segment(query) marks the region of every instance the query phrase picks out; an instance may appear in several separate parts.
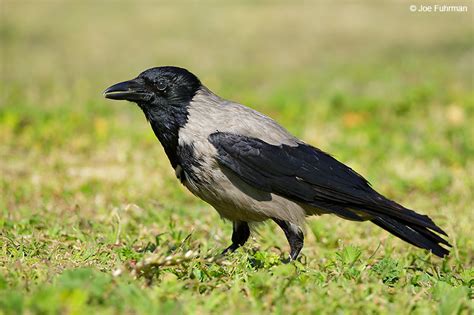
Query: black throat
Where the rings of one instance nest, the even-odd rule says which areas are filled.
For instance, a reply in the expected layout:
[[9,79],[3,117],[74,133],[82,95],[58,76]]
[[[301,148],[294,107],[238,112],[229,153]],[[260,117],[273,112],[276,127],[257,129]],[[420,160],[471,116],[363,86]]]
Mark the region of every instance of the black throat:
[[142,108],[156,136],[162,145],[168,157],[173,168],[176,168],[179,163],[178,148],[179,131],[187,122],[189,113],[188,112],[189,103],[187,104],[183,104],[169,105],[165,107],[155,108]]
[[[138,76],[145,82],[144,88],[148,91],[153,93],[153,98],[143,103],[137,103],[143,111],[151,126],[156,136],[161,143],[174,169],[180,164],[178,137],[180,129],[185,126],[188,120],[189,108],[193,99],[202,86],[200,81],[196,76],[185,69],[176,67],[167,66],[149,69]],[[165,88],[160,90],[156,85],[160,81],[164,82]]]

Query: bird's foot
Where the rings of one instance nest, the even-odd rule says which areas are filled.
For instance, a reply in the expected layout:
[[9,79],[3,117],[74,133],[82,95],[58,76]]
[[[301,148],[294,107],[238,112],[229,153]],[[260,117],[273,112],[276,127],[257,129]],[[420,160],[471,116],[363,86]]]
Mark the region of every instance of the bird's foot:
[[273,218],[273,220],[281,227],[285,234],[289,243],[290,247],[290,252],[289,259],[284,261],[287,263],[297,259],[299,254],[303,247],[304,241],[304,236],[302,230],[296,225],[287,221],[282,220]]
[[228,247],[222,251],[221,255],[225,255],[229,253],[233,253],[236,249],[240,247],[240,245],[238,244],[232,243],[234,244],[232,244]]

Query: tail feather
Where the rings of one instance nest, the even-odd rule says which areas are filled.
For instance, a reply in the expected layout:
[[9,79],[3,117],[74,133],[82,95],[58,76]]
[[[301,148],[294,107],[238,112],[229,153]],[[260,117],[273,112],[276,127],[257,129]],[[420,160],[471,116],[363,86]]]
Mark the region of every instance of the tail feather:
[[447,236],[446,232],[445,232],[433,222],[431,218],[426,215],[420,214],[410,209],[406,208],[394,201],[387,198],[377,193],[377,202],[371,204],[365,205],[366,209],[365,208],[366,212],[370,213],[375,216],[387,216],[400,221],[407,222],[407,224],[421,226],[425,227],[444,235]]
[[432,232],[432,231],[425,227],[422,227],[414,225],[410,227],[412,228],[416,231],[424,236],[430,240],[436,243],[440,243],[445,245],[451,247],[450,243],[438,235]]
[[[449,250],[441,246],[440,243],[450,247],[452,246],[445,240],[430,230],[433,221],[429,220],[424,226],[419,224],[403,221],[397,218],[390,217],[385,215],[380,215],[370,220],[375,224],[412,245],[432,251],[436,256],[443,257],[449,254]],[[438,227],[437,227],[436,231],[445,235],[447,234]]]

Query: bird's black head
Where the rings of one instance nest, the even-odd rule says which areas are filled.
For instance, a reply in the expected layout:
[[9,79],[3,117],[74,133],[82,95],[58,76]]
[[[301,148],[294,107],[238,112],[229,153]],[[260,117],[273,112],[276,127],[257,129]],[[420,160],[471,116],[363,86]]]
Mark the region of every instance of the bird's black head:
[[166,66],[148,69],[134,79],[115,84],[104,91],[104,97],[116,100],[126,100],[137,103],[142,110],[149,121],[155,134],[162,144],[174,168],[178,164],[177,151],[179,130],[187,123],[188,115],[188,108],[192,99],[202,86],[199,80],[196,76],[185,69],[171,66]]
[[199,79],[193,74],[183,68],[167,66],[148,69],[134,79],[115,84],[104,91],[104,97],[116,100],[126,100],[137,103],[144,111],[152,111],[160,109],[166,110],[166,107],[176,107],[185,106],[189,103],[201,86]]

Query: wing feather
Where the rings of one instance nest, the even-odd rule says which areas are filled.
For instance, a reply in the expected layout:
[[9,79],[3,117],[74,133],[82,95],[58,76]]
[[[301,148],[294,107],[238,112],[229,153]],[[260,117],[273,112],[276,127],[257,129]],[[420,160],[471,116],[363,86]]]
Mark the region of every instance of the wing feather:
[[209,140],[217,150],[218,154],[217,159],[220,164],[234,172],[247,183],[263,191],[275,193],[284,197],[332,212],[354,220],[361,220],[382,215],[393,217],[406,222],[429,228],[439,233],[446,235],[428,216],[422,215],[404,207],[376,192],[370,185],[367,180],[350,168],[323,151],[301,142],[296,146],[269,144],[259,139],[223,132],[217,132],[209,135]]

